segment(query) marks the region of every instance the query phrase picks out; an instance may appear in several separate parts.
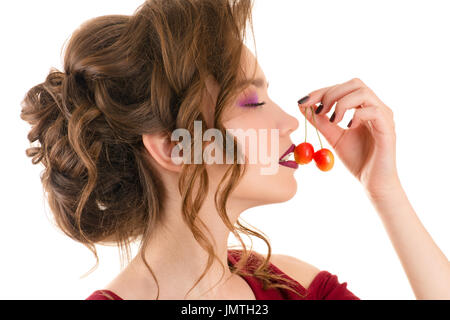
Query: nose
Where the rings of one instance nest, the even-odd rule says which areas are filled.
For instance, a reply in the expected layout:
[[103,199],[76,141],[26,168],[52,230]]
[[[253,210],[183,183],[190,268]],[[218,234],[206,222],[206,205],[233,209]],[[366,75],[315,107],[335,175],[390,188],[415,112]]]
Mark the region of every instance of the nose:
[[280,130],[280,135],[283,136],[288,136],[293,132],[298,129],[299,125],[299,120],[295,117],[290,115],[280,108],[281,113],[279,126]]

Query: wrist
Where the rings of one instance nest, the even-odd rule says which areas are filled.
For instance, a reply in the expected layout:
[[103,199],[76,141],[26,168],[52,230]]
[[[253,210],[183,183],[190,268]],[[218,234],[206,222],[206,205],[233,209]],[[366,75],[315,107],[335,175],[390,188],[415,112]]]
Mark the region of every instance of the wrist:
[[365,186],[365,191],[371,201],[379,201],[390,200],[392,197],[392,195],[401,192],[403,189],[398,174],[389,179],[383,179],[383,185],[379,187]]
[[372,191],[366,190],[368,197],[374,206],[377,211],[380,215],[387,215],[398,214],[404,207],[409,205],[409,201],[400,181],[398,181],[391,184],[387,184],[385,188],[381,191],[376,192]]

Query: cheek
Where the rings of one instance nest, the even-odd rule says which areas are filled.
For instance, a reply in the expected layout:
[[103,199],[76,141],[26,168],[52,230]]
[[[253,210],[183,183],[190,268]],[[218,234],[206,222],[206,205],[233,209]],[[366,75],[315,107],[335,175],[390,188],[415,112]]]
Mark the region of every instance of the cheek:
[[[229,121],[225,124],[226,129],[237,130],[232,132],[233,136],[237,139],[243,153],[246,157],[248,162],[251,155],[254,159],[252,165],[269,166],[266,161],[261,163],[261,153],[275,162],[278,163],[279,154],[279,135],[273,135],[272,132],[273,128],[272,123],[263,121],[252,116],[244,115],[235,120]],[[237,134],[241,129],[242,135]]]
[[232,129],[240,129],[244,130],[251,129],[270,129],[275,127],[274,117],[268,111],[257,108],[253,110],[238,110],[243,108],[236,107],[232,112],[227,113],[226,119],[223,123],[225,128]]

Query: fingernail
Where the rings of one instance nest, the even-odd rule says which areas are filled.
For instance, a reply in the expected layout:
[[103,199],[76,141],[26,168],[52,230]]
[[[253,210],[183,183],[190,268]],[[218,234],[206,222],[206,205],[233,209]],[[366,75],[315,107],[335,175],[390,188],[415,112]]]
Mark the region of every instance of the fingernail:
[[308,96],[306,96],[304,97],[298,101],[298,104],[302,104],[308,101],[310,97]]
[[349,128],[350,128],[352,124],[352,119],[347,126]]
[[332,122],[334,122],[336,114],[334,113],[336,112],[334,112],[331,117],[329,121]]
[[321,103],[317,109],[316,109],[315,113],[318,114],[322,111],[323,107],[324,107],[322,103]]

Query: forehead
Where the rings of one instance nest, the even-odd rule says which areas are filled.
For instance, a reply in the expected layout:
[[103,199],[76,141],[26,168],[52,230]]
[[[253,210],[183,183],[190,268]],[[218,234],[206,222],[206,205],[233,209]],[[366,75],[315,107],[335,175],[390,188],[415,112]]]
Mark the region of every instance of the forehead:
[[[245,74],[245,78],[248,79],[252,77],[254,71],[255,73],[255,80],[254,85],[258,86],[262,85],[265,81],[265,77],[264,73],[256,59],[253,53],[249,50],[247,46],[245,46],[244,44],[241,58],[242,68]],[[256,67],[256,72],[255,70]]]

